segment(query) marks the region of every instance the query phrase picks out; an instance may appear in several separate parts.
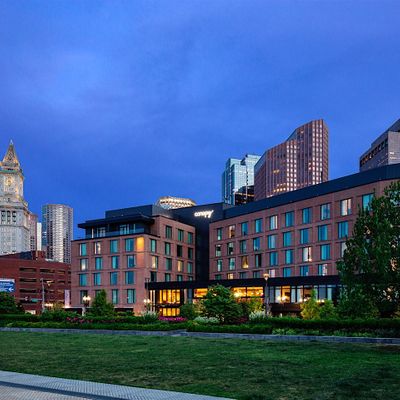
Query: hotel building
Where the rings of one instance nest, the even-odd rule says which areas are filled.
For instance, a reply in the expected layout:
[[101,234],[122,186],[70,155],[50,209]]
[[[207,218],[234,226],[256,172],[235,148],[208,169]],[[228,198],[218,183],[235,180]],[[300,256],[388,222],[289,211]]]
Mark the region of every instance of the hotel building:
[[329,156],[328,147],[329,131],[324,121],[322,119],[312,121],[297,128],[289,137],[286,141],[266,151],[255,166],[254,171],[255,176],[254,181],[254,197],[256,201],[269,197],[327,181],[329,174]]

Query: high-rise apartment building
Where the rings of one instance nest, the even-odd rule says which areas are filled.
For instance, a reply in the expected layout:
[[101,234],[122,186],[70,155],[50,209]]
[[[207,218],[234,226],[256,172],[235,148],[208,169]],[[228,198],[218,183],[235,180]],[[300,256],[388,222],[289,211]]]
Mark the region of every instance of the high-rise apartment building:
[[42,207],[42,242],[43,250],[45,250],[47,258],[58,262],[71,263],[71,242],[73,238],[73,209],[68,206],[60,204],[47,204]]
[[400,163],[400,119],[399,119],[373,142],[368,150],[361,155],[359,163],[360,171],[364,171],[370,169],[379,167],[385,165]]
[[11,141],[2,162],[0,162],[0,255],[16,253],[22,252],[30,250],[30,213],[28,209],[28,205],[23,196],[23,191],[24,177],[20,163],[15,151],[14,145]]
[[[261,157],[257,155],[246,154],[244,158],[240,160],[240,159],[229,158],[226,163],[224,171],[222,175],[222,201],[231,205],[244,204],[253,200],[254,172],[254,167]],[[240,203],[235,203],[235,194],[240,192]]]
[[328,140],[329,132],[327,126],[321,118],[320,120],[315,120],[296,128],[286,141],[266,151],[257,163],[254,169],[255,178],[254,179],[254,194],[255,200],[259,200],[279,194],[295,190],[312,185],[318,184],[328,180],[329,170]]

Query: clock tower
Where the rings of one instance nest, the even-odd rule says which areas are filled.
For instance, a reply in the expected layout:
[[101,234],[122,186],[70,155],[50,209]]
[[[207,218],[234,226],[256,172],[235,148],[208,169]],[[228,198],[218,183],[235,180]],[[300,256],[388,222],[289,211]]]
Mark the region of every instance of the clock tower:
[[30,250],[30,228],[29,224],[30,218],[30,214],[27,203],[24,199],[23,194],[23,187],[24,179],[23,172],[12,141],[11,141],[2,162],[0,162],[0,255],[3,254],[17,253]]

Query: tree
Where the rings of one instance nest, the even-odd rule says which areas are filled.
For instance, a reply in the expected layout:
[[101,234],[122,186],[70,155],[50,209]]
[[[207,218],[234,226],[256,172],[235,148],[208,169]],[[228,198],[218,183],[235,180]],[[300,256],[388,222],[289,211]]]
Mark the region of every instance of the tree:
[[227,323],[236,322],[241,316],[241,308],[234,298],[233,294],[230,289],[225,287],[221,285],[214,285],[216,286],[209,287],[207,293],[203,299],[202,302],[203,313],[208,317],[216,317],[222,323]]
[[344,287],[340,296],[339,309],[342,314],[352,317],[363,316],[372,316],[377,313],[382,317],[392,317],[400,308],[400,204],[400,182],[394,182],[385,189],[383,196],[373,198],[369,206],[360,210],[353,229],[353,236],[347,240],[347,248],[344,253],[343,258],[337,265],[340,277]]
[[198,315],[198,307],[193,303],[186,303],[180,306],[180,316],[189,320],[194,320]]
[[107,302],[107,297],[105,289],[101,290],[96,294],[95,298],[92,303],[90,310],[90,314],[94,316],[112,316],[115,314],[114,305],[111,303]]
[[303,319],[319,319],[320,317],[320,306],[318,302],[317,303],[316,292],[317,291],[313,290],[311,292],[311,297],[307,300],[301,304],[301,315]]
[[22,312],[21,308],[16,302],[14,296],[13,296],[8,293],[4,292],[0,292],[0,314],[16,314]]

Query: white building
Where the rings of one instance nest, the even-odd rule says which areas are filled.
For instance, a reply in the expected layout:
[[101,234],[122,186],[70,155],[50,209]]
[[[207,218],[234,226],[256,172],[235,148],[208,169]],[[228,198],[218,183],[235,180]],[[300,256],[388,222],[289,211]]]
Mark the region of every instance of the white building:
[[73,239],[73,209],[67,205],[59,204],[47,204],[42,207],[42,247],[45,252],[46,250],[46,258],[59,262],[71,263],[71,242]]
[[11,141],[2,162],[0,162],[0,254],[7,254],[23,252],[31,250],[30,239],[30,226],[31,214],[28,209],[28,205],[23,196],[24,182],[24,177],[13,143]]

